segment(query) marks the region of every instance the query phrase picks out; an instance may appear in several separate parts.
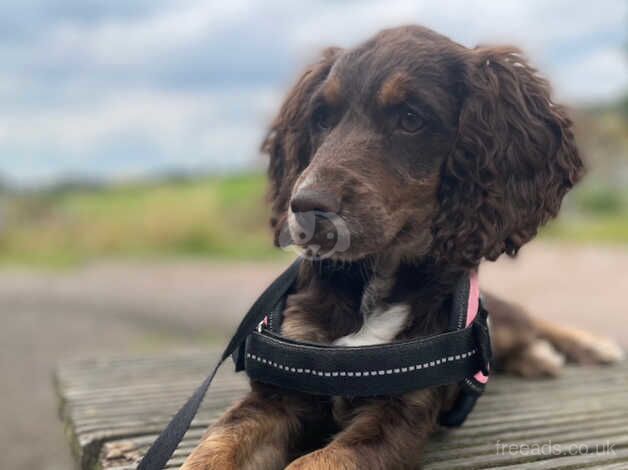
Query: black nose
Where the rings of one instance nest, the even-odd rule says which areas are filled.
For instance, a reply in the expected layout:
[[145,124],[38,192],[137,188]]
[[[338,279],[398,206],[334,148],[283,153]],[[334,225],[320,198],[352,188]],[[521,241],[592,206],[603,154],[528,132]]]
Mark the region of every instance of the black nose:
[[290,207],[294,213],[300,213],[312,211],[328,212],[333,213],[338,213],[340,206],[339,198],[328,192],[320,191],[309,189],[301,189],[292,198],[290,202]]

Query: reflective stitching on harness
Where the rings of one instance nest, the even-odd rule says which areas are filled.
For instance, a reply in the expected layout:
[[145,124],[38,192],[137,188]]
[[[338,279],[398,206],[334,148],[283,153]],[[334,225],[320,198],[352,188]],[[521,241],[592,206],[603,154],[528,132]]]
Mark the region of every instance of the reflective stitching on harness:
[[478,350],[474,349],[469,352],[453,356],[447,356],[437,360],[422,364],[418,364],[411,366],[385,370],[376,370],[356,372],[342,371],[323,371],[291,367],[283,364],[276,363],[254,354],[246,353],[248,358],[284,371],[297,374],[309,374],[317,376],[334,377],[338,376],[345,377],[362,377],[382,375],[390,375],[401,374],[418,370],[432,368],[445,363],[458,361],[472,356],[476,354]]

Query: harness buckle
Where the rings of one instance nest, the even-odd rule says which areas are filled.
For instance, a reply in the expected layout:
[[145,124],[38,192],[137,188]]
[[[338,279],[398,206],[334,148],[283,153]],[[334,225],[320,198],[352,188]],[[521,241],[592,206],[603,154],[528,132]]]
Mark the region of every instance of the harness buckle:
[[262,321],[260,321],[257,327],[257,331],[258,333],[262,333],[262,331],[268,327],[268,325],[269,319],[267,314]]

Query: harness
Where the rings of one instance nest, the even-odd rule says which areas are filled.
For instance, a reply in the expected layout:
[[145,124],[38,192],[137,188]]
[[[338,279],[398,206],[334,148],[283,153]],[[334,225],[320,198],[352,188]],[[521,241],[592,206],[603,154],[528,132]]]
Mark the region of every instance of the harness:
[[301,259],[297,259],[258,298],[243,319],[214,369],[156,439],[138,466],[138,470],[162,470],[189,427],[218,369],[229,356],[233,357],[236,371],[245,371],[252,380],[314,395],[357,397],[394,396],[415,390],[457,383],[460,390],[453,407],[440,416],[440,424],[447,427],[461,426],[484,390],[488,378],[492,353],[486,313],[480,298],[477,273],[473,272],[461,277],[455,287],[447,331],[436,335],[380,345],[355,347],[325,345],[291,340],[280,335],[285,300],[296,282]]

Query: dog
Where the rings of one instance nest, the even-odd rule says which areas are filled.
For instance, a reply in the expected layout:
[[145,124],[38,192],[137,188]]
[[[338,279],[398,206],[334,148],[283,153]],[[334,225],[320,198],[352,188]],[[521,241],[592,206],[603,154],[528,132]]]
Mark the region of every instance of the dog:
[[[269,157],[271,224],[278,240],[283,236],[305,251],[314,246],[330,255],[324,261],[319,252],[302,265],[297,286],[286,302],[281,334],[295,340],[351,346],[385,343],[444,332],[454,285],[463,273],[477,269],[482,260],[495,260],[503,254],[512,256],[536,235],[538,228],[558,213],[563,197],[583,176],[584,168],[565,109],[551,100],[549,85],[514,47],[478,47],[470,49],[424,27],[410,26],[384,30],[354,49],[328,48],[317,62],[308,67],[288,95],[262,146]],[[183,466],[184,470],[277,469],[411,469],[421,467],[421,451],[437,425],[438,415],[453,404],[458,386],[436,387],[392,397],[353,398],[312,396],[252,382],[251,392],[213,425]],[[524,309],[484,292],[482,297],[490,313],[495,368],[526,377],[557,376],[566,360],[581,364],[611,363],[620,359],[623,352],[613,343],[585,332],[560,327],[529,315]],[[335,214],[345,225],[351,243],[334,253],[333,222],[317,216],[314,232],[303,238],[305,213]]]

